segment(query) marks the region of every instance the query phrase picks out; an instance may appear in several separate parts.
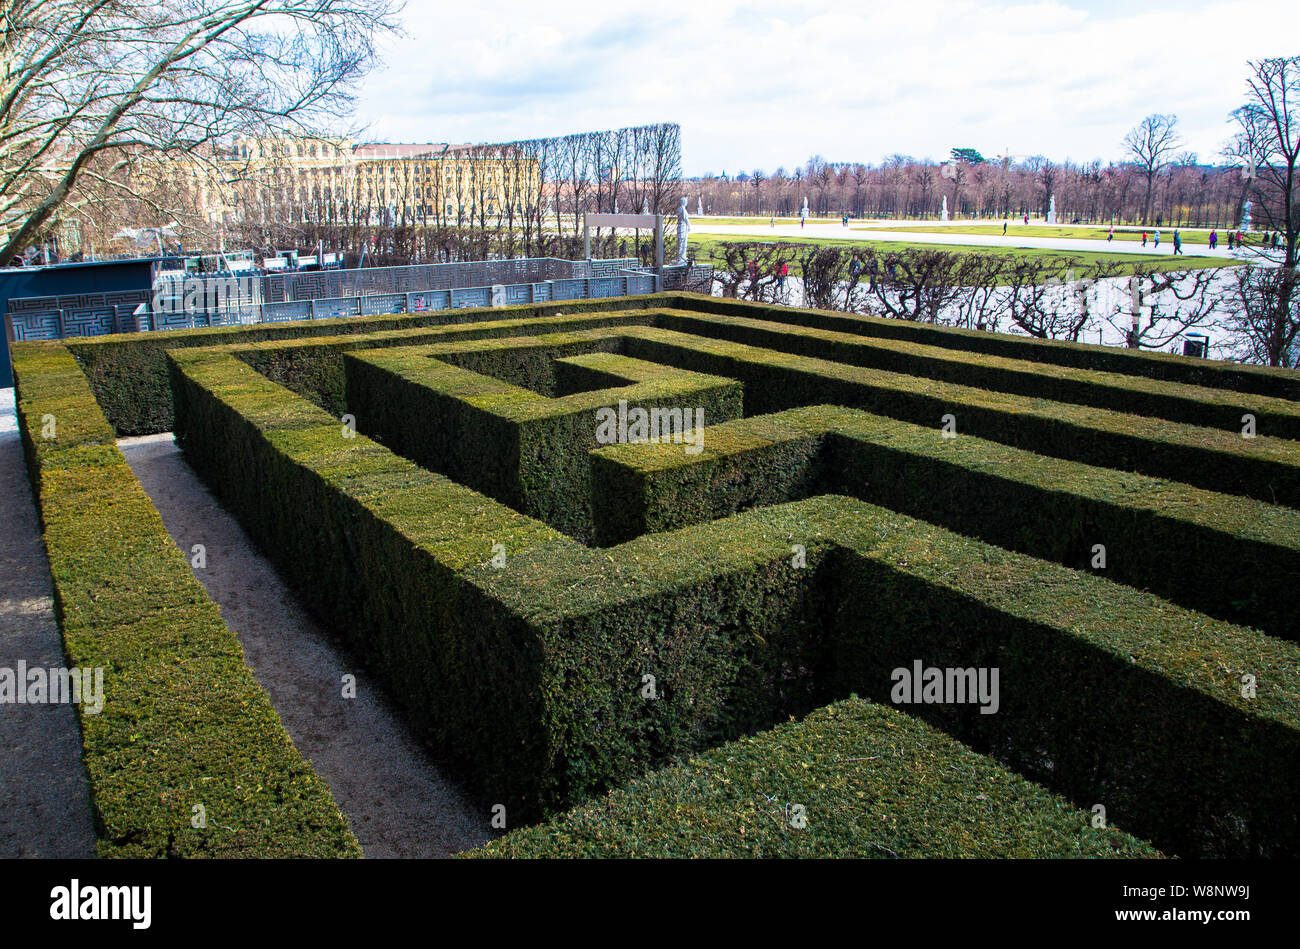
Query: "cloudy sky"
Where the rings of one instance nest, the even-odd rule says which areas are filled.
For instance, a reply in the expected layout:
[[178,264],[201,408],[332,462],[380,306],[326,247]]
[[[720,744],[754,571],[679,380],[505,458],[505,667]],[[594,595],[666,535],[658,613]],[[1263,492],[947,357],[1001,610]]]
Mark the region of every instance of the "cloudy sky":
[[975,0],[657,0],[649,5],[578,0],[478,0],[456,6],[429,0],[407,0],[403,36],[384,43],[384,66],[365,81],[355,120],[376,140],[491,142],[671,120],[681,124],[686,175],[795,167],[814,154],[833,161],[879,161],[893,153],[942,159],[953,146],[973,146],[987,156],[1042,154],[1057,160],[1120,159],[1123,133],[1149,112],[1177,113],[1187,148],[1207,161],[1217,156],[1228,132],[1227,113],[1242,102],[1246,59],[1300,54],[1300,4],[1293,0],[1062,0],[992,3]]

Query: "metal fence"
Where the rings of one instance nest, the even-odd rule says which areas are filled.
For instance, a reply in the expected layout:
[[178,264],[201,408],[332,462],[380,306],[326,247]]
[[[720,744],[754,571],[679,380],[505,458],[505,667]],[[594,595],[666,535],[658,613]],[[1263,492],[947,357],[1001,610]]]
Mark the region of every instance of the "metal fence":
[[252,288],[211,307],[153,307],[159,294],[175,300],[185,280],[228,281],[228,277],[164,273],[155,289],[11,299],[6,316],[7,336],[16,341],[313,319],[411,313],[443,309],[496,306],[644,294],[664,289],[706,285],[711,267],[666,267],[659,275],[640,268],[639,262],[631,258],[571,261],[553,258],[521,259],[252,276]]

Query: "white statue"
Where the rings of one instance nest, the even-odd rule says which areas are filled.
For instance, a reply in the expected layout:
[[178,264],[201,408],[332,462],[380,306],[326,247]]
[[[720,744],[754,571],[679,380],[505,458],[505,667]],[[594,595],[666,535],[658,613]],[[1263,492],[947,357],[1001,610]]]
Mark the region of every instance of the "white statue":
[[704,212],[702,204],[702,195],[697,197],[697,216],[703,216]]
[[687,241],[690,229],[689,218],[687,208],[687,198],[682,196],[677,216],[677,257],[674,265],[685,265],[687,261]]
[[945,222],[949,221],[949,213],[947,203],[946,194],[943,198],[941,213],[941,220]]
[[1048,215],[1046,223],[1049,225],[1056,225],[1057,221],[1055,198],[1053,194],[1050,198]]
[[1241,222],[1240,223],[1239,230],[1243,232],[1251,232],[1251,213],[1252,203],[1248,198],[1244,204]]

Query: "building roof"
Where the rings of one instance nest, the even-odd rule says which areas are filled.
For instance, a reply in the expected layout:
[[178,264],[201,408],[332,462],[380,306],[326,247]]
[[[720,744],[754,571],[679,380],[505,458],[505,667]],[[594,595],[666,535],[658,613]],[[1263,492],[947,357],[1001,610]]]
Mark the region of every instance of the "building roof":
[[461,151],[473,147],[467,144],[435,143],[358,143],[353,146],[352,151],[354,157],[360,159],[406,158],[429,156],[437,156],[444,153]]

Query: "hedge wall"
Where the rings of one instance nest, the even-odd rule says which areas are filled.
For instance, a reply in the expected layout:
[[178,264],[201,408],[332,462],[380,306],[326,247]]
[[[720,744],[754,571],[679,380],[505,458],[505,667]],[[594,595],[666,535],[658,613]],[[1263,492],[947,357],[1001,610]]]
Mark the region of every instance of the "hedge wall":
[[658,771],[543,824],[520,829],[463,856],[474,858],[1137,858],[1160,856],[1152,846],[1114,827],[1092,827],[1092,814],[1022,778],[922,722],[885,706],[853,698],[814,711],[807,718],[720,746],[681,765]]
[[[614,786],[682,754],[762,728],[853,692],[888,701],[893,669],[923,658],[928,665],[1001,668],[1000,712],[982,716],[974,706],[913,706],[909,710],[1085,807],[1102,802],[1114,823],[1180,855],[1300,854],[1300,646],[1194,613],[1136,590],[997,548],[850,498],[827,496],[770,507],[605,549],[582,547],[543,525],[406,461],[364,437],[343,438],[337,421],[290,412],[296,397],[226,355],[174,352],[180,429],[187,453],[308,599],[380,667],[396,694],[479,793],[531,816]],[[656,676],[658,698],[643,698],[644,674]],[[508,552],[504,568],[489,565],[496,542]],[[1257,695],[1242,696],[1243,674],[1257,676]],[[791,560],[793,543],[807,548],[806,568]]]
[[[597,447],[597,410],[626,402],[629,412],[635,408],[703,411],[704,424],[740,417],[741,386],[730,380],[666,367],[604,352],[565,358],[563,354],[577,348],[566,334],[552,334],[522,349],[515,340],[449,344],[345,355],[348,398],[360,430],[412,460],[586,542],[594,538],[589,450]],[[538,393],[557,391],[553,371],[563,374],[566,389],[597,380],[619,380],[612,386],[552,398]]]
[[693,455],[645,444],[603,447],[593,454],[593,485],[603,542],[614,544],[648,531],[664,531],[727,516],[754,507],[829,493],[849,495],[1032,556],[1084,570],[1091,569],[1095,543],[1106,546],[1106,563],[1100,574],[1215,616],[1291,639],[1300,638],[1290,601],[1300,582],[1300,512],[1168,481],[1038,455],[972,436],[945,438],[936,430],[836,406],[814,406],[726,423],[706,429],[703,452]]
[[[799,326],[1089,370],[1128,375],[1300,401],[1300,382],[1293,371],[1240,365],[1092,345],[1039,340],[813,310],[776,307],[678,292],[620,298],[603,298],[489,309],[442,310],[391,316],[315,320],[101,337],[65,341],[90,380],[101,407],[119,435],[151,434],[173,428],[165,351],[172,348],[223,345],[252,346],[273,361],[284,342],[286,359],[292,360],[295,340],[303,343],[298,370],[309,377],[314,370],[324,377],[316,384],[324,399],[341,394],[341,369],[336,350],[356,346],[402,345],[402,337],[426,329],[468,323],[527,323],[538,318],[630,311],[623,320],[645,322],[649,310],[671,308]],[[281,383],[290,384],[276,374],[283,370],[292,378],[296,367],[268,363],[257,366]],[[331,411],[340,411],[338,404],[317,400]],[[324,359],[323,367],[305,365],[312,358]]]
[[[169,349],[235,345],[244,347],[267,341],[285,345],[297,340],[307,344],[307,352],[328,354],[355,342],[360,345],[400,345],[403,335],[424,329],[481,323],[524,324],[540,316],[554,317],[626,310],[637,311],[676,299],[670,295],[643,295],[492,308],[442,309],[411,314],[296,321],[103,336],[64,341],[85,372],[101,408],[119,436],[150,434],[173,430],[173,410],[166,354]],[[482,336],[501,332],[483,325]],[[594,325],[608,325],[618,319],[605,319]],[[336,360],[332,367],[342,370]]]
[[736,317],[706,316],[672,311],[659,314],[655,325],[664,328],[852,365],[879,369],[984,389],[1082,405],[1241,433],[1246,412],[1255,416],[1257,433],[1287,439],[1300,438],[1300,403],[1278,398],[1094,370],[1086,370],[901,341],[876,339],[845,333]]
[[[116,446],[114,434],[70,352],[61,344],[19,343],[13,347],[18,416],[53,580],[55,609],[70,667],[104,669],[104,706],[98,715],[77,708],[101,856],[357,857],[362,851],[325,785],[292,744],[268,698],[247,668],[239,641],[228,630]],[[191,827],[196,804],[206,808],[207,828]],[[46,416],[53,416],[56,438],[42,438]]]
[[541,322],[536,319],[511,319],[429,329],[402,330],[358,336],[262,343],[231,347],[233,353],[265,375],[337,416],[347,411],[343,353],[348,351],[407,346],[446,341],[486,340],[574,330],[649,324],[654,317],[647,311],[638,310],[620,314],[554,315]]
[[764,320],[908,342],[1076,368],[1119,373],[1300,401],[1300,377],[1292,370],[1274,367],[1252,366],[1146,351],[955,328],[895,319],[854,315],[813,309],[769,305],[683,292],[675,294],[676,301],[662,304],[692,311]]
[[[662,575],[645,572],[667,554],[643,556],[636,575],[610,588],[585,609],[569,607],[553,622],[538,622],[532,612],[550,605],[560,590],[520,603],[498,591],[519,587],[521,578],[565,563],[600,573],[605,560],[551,528],[402,458],[363,436],[343,438],[341,424],[226,354],[174,351],[178,436],[188,458],[316,611],[347,636],[358,656],[373,666],[422,732],[483,798],[509,805],[511,814],[539,814],[635,774],[675,753],[715,742],[771,720],[787,707],[813,708],[806,685],[778,682],[775,671],[801,658],[817,627],[815,604],[779,553],[758,559],[742,550],[724,565],[700,559],[696,550],[676,549]],[[642,675],[651,670],[674,682],[661,701],[641,699]],[[506,551],[505,568],[490,566],[496,543]]]
[[631,325],[617,330],[586,331],[592,339],[610,335],[623,337],[625,354],[682,368],[736,379],[744,385],[746,417],[807,405],[835,404],[866,409],[877,414],[938,429],[945,414],[955,416],[957,433],[972,434],[1046,455],[1193,484],[1200,487],[1295,507],[1300,505],[1300,445],[1290,440],[1262,436],[1251,439],[1220,430],[1150,419],[1096,408],[1042,400],[762,349],[744,344]]

